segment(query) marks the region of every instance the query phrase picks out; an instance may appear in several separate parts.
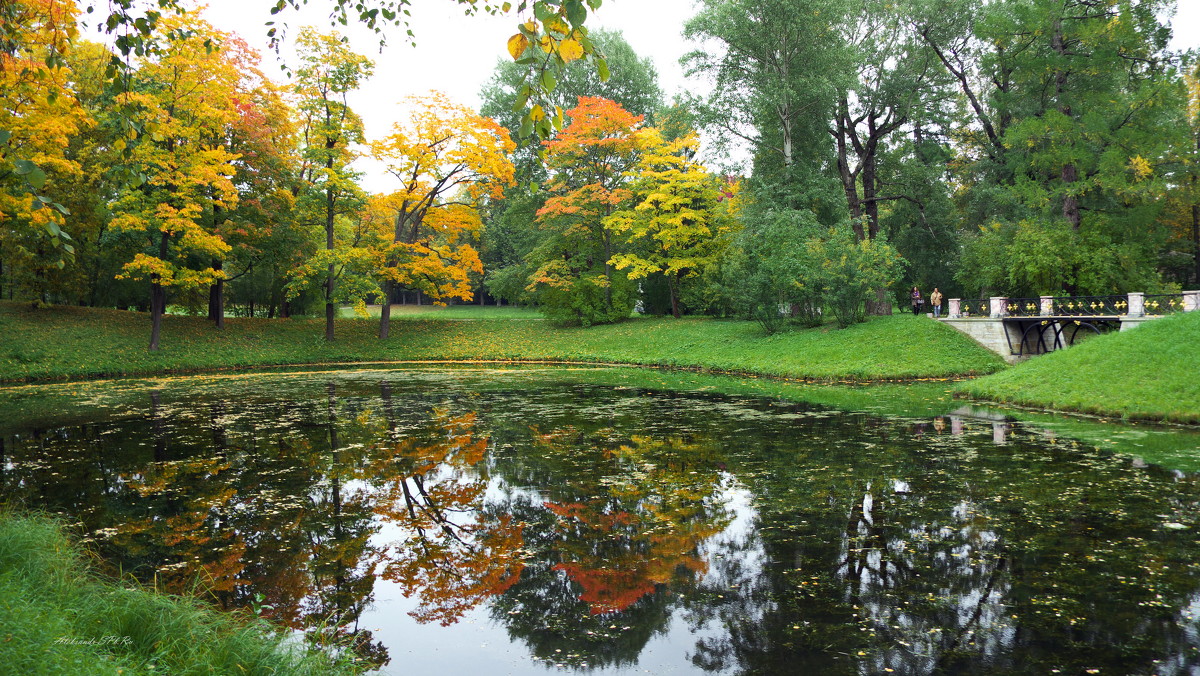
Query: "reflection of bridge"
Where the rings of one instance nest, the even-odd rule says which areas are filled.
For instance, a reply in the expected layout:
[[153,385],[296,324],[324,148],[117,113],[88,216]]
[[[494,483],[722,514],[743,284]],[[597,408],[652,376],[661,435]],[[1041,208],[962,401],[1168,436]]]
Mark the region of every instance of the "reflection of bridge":
[[985,299],[949,299],[949,313],[942,321],[965,333],[1011,362],[1069,346],[1088,336],[1111,330],[1125,330],[1146,321],[1171,314],[1200,309],[1200,291],[1186,291],[1181,293],[1150,295],[1138,292],[1120,295],[1076,297],[1043,296],[1032,298],[993,297]]

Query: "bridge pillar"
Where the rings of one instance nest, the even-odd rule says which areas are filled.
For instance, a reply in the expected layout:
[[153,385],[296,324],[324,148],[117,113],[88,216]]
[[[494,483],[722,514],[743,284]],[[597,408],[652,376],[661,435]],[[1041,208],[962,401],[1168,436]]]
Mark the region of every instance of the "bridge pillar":
[[949,300],[948,318],[961,318],[961,299],[953,298]]
[[1053,312],[1053,296],[1040,296],[1040,305],[1039,314],[1042,316],[1050,316]]
[[1127,316],[1132,317],[1140,317],[1144,315],[1144,292],[1128,292],[1128,301]]
[[1183,297],[1183,311],[1193,311],[1200,310],[1200,290],[1194,290],[1192,291],[1185,291],[1182,293]]
[[1007,297],[990,297],[990,317],[995,318],[999,318],[1005,316],[1006,312],[1006,307]]

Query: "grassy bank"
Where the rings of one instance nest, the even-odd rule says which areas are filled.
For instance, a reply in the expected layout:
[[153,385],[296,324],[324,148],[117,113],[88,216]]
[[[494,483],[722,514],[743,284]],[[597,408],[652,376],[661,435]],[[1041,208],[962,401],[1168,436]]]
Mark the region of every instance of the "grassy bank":
[[1149,419],[1200,424],[1200,311],[1148,321],[1135,329],[1096,337],[1069,349],[1037,357],[1006,371],[957,385],[956,392],[982,400],[1130,419]]
[[328,655],[281,644],[281,638],[253,621],[203,607],[197,601],[167,596],[102,580],[89,571],[84,552],[52,520],[0,511],[0,663],[3,673],[28,675],[45,674],[232,674],[315,675],[359,673],[348,665],[335,664]]
[[390,340],[376,339],[376,320],[338,319],[335,343],[325,343],[321,320],[230,319],[220,332],[202,318],[167,316],[164,321],[161,351],[147,352],[149,316],[114,310],[62,307],[33,310],[22,304],[0,303],[0,381],[27,381],[158,374],[183,371],[273,365],[420,360],[538,360],[649,364],[822,380],[864,380],[945,377],[991,373],[1004,367],[1001,359],[955,331],[924,317],[901,315],[879,318],[841,331],[828,327],[764,336],[755,322],[702,319],[643,318],[612,326],[565,328],[539,321],[430,319],[425,315],[401,316],[394,321]]

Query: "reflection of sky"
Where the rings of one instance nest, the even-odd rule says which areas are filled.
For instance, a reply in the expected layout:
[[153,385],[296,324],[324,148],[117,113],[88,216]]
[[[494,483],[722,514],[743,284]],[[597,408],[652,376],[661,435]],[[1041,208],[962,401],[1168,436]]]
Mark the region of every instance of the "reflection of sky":
[[[405,598],[398,583],[379,577],[375,583],[375,602],[363,612],[359,627],[373,632],[374,638],[387,647],[392,661],[377,673],[386,675],[415,674],[523,674],[540,675],[561,669],[554,664],[535,659],[524,644],[511,641],[506,627],[492,620],[487,603],[466,612],[458,622],[445,628],[436,623],[420,624],[408,614],[419,609],[418,597]],[[700,628],[690,627],[676,604],[664,631],[654,634],[638,654],[636,673],[661,674],[699,673],[689,658],[698,640],[720,637],[727,632],[719,621],[710,621]],[[752,495],[728,473],[722,473],[723,490],[716,497],[735,516],[726,529],[698,547],[701,559],[710,560],[715,553],[732,549],[744,554],[743,565],[756,576],[767,560],[761,545],[744,548],[754,537],[757,514],[752,505]],[[537,505],[544,498],[538,491],[513,486],[498,478],[490,479],[484,501],[488,504],[525,496]],[[380,519],[380,529],[371,537],[371,545],[381,548],[404,539],[408,531],[395,523]],[[628,667],[578,669],[566,666],[566,671],[602,675],[631,673]],[[736,581],[721,579],[720,567],[712,567],[705,579],[708,586],[728,587]],[[358,482],[347,482],[346,489],[366,487]]]

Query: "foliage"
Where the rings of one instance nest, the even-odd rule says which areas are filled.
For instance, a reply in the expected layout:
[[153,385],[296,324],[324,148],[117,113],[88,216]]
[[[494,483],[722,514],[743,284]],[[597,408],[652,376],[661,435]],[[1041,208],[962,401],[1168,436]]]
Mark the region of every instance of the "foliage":
[[822,293],[840,328],[864,321],[867,302],[876,296],[877,290],[892,286],[903,271],[903,261],[894,249],[881,237],[860,240],[845,228],[829,230],[825,238],[809,241],[808,247],[819,263],[821,271],[816,279]]
[[647,129],[644,148],[630,188],[633,193],[633,207],[613,214],[606,219],[605,226],[624,236],[630,248],[610,259],[617,270],[628,269],[631,281],[653,275],[663,275],[669,284],[672,314],[680,318],[680,288],[684,280],[716,265],[733,232],[736,209],[734,205],[735,188],[719,177],[709,173],[694,158],[699,146],[699,138],[693,133],[673,142],[666,142],[657,130]]
[[614,270],[611,262],[618,253],[620,243],[607,219],[625,206],[634,195],[628,187],[628,173],[635,165],[645,135],[637,129],[641,120],[610,100],[580,96],[579,105],[568,113],[571,123],[552,141],[546,142],[547,164],[554,173],[547,191],[551,194],[537,216],[546,236],[529,257],[531,266],[536,266],[527,287],[548,315],[562,321],[586,325],[619,321],[629,316],[634,304],[633,286],[626,275]]
[[[494,121],[449,101],[444,95],[432,93],[427,97],[408,100],[411,111],[408,121],[396,123],[390,135],[372,145],[372,153],[400,183],[400,189],[376,201],[376,208],[383,208],[390,218],[379,220],[379,271],[385,280],[384,304],[390,305],[392,287],[420,290],[440,303],[445,297],[472,299],[472,274],[482,275],[483,268],[476,251],[467,240],[468,235],[479,233],[482,223],[478,208],[489,200],[501,199],[504,187],[513,182],[513,166],[507,155],[516,149],[507,132]],[[381,337],[386,337],[389,314],[386,307],[381,319]]]

